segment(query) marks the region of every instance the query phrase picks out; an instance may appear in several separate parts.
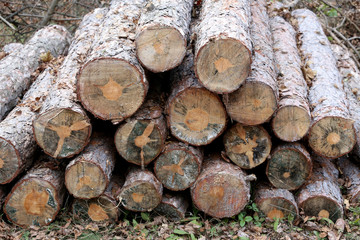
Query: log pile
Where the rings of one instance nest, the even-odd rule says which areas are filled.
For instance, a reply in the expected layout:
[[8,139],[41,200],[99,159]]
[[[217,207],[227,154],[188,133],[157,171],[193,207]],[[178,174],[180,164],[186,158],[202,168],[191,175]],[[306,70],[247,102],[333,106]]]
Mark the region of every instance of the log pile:
[[[343,216],[342,199],[337,180],[339,173],[330,160],[336,158],[342,173],[351,184],[348,193],[354,203],[359,200],[359,169],[345,157],[357,143],[352,117],[359,122],[354,106],[358,106],[357,92],[345,83],[345,90],[327,39],[318,20],[313,13],[307,10],[292,11],[292,25],[279,17],[269,18],[265,0],[208,0],[203,2],[200,16],[190,19],[194,1],[146,0],[113,0],[108,8],[97,9],[85,16],[74,37],[64,61],[51,62],[43,73],[39,75],[21,101],[0,124],[0,184],[8,184],[13,187],[8,195],[0,185],[0,204],[5,198],[4,211],[10,221],[22,227],[47,225],[55,218],[67,193],[74,197],[71,208],[74,215],[94,221],[118,221],[120,215],[119,206],[134,212],[154,211],[176,221],[185,217],[190,198],[197,209],[214,218],[232,217],[242,211],[251,198],[251,182],[257,180],[252,171],[264,167],[262,174],[269,181],[261,181],[254,187],[253,200],[269,219],[284,218],[290,214],[297,218],[300,208],[306,215],[329,218],[334,221]],[[7,46],[3,52],[9,55],[0,60],[0,68],[33,47],[39,49],[34,39],[23,45]],[[0,112],[6,113],[11,110],[12,101],[10,97]],[[349,110],[348,101],[356,104]]]

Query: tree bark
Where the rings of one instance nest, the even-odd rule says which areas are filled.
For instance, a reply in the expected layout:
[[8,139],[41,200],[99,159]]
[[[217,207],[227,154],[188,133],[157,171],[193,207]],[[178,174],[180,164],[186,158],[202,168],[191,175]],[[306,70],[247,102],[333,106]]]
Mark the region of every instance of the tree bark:
[[203,154],[202,149],[193,147],[187,144],[179,142],[171,142],[167,143],[164,149],[161,154],[157,159],[154,165],[154,172],[158,180],[162,183],[164,187],[173,191],[181,191],[186,189],[190,187],[196,180],[200,172],[203,159]]
[[311,83],[309,94],[309,102],[311,107],[312,121],[309,132],[309,145],[317,154],[328,158],[337,158],[350,152],[353,148],[356,140],[353,122],[350,118],[346,96],[340,74],[336,66],[336,61],[331,50],[329,41],[324,33],[319,21],[314,13],[305,9],[299,9],[292,12],[293,22],[296,27],[299,34],[300,48],[304,62],[304,70],[307,81]]
[[294,197],[292,193],[285,189],[280,189],[272,187],[267,184],[261,184],[257,186],[254,194],[254,201],[260,210],[270,219],[282,218],[286,218],[292,214],[295,219],[299,215],[299,211]]
[[286,144],[282,144],[278,146],[272,151],[271,156],[267,163],[266,174],[271,184],[275,187],[290,190],[295,190],[299,188],[308,180],[311,175],[312,171],[312,161],[310,155],[304,146],[298,143],[288,143]]
[[2,50],[2,52],[3,52],[7,55],[8,55],[14,52],[20,51],[24,46],[22,43],[10,43],[6,45],[5,45]]
[[126,176],[126,180],[118,196],[119,200],[125,209],[132,211],[139,212],[151,211],[160,204],[162,198],[163,190],[163,186],[150,171],[146,170],[145,171],[138,168],[132,168]]
[[40,55],[50,53],[53,57],[66,53],[68,47],[70,43],[70,34],[63,26],[53,25],[44,28],[35,33],[35,34],[23,47],[20,51],[15,51],[0,61],[0,120],[2,120],[5,116],[17,103],[23,92],[28,89],[31,83],[31,75],[40,64]]
[[275,63],[279,72],[277,80],[279,88],[279,106],[272,120],[272,128],[275,135],[283,141],[294,142],[304,137],[307,133],[309,129],[311,120],[310,111],[307,98],[308,92],[308,88],[301,69],[301,61],[296,43],[296,33],[292,26],[281,17],[275,17],[270,20],[271,29],[273,36],[273,44]]
[[199,20],[199,24],[196,28],[197,39],[195,49],[195,68],[196,74],[200,82],[208,89],[213,92],[220,93],[227,93],[235,91],[243,83],[250,73],[251,57],[252,46],[249,34],[249,30],[250,8],[249,1],[243,0],[236,1],[230,0],[221,1],[213,0],[203,1]]
[[88,143],[91,133],[91,126],[90,121],[85,112],[77,101],[76,94],[76,75],[84,59],[90,50],[92,39],[98,29],[98,27],[107,11],[106,9],[96,9],[84,17],[76,33],[73,41],[70,47],[69,53],[58,72],[58,76],[54,89],[44,103],[39,116],[34,120],[33,125],[35,138],[39,146],[43,149],[45,153],[55,158],[69,158],[79,153]]
[[223,138],[226,153],[230,160],[240,167],[246,169],[250,169],[254,168],[262,163],[266,160],[270,153],[272,144],[271,138],[265,129],[261,126],[244,126],[239,123],[237,123],[227,130]]
[[193,71],[193,56],[190,50],[188,51],[183,63],[173,71],[172,78],[172,90],[167,102],[167,120],[171,132],[178,140],[197,146],[207,145],[223,133],[226,127],[227,117],[225,109],[218,95],[209,91],[200,85]]
[[161,202],[154,210],[155,213],[165,216],[169,219],[173,221],[180,221],[180,220],[185,218],[185,214],[189,206],[189,203],[187,199],[184,195],[183,193],[176,193],[178,194],[172,193],[167,193],[163,195]]
[[339,167],[343,176],[344,176],[346,180],[347,194],[350,198],[350,202],[354,203],[358,203],[360,200],[360,171],[359,167],[352,162],[351,162],[349,158],[345,157],[342,157],[337,159],[337,164]]
[[104,193],[110,181],[115,164],[116,159],[115,150],[113,146],[111,138],[99,134],[94,136],[84,151],[78,156],[70,162],[66,168],[65,175],[65,184],[70,194],[77,198],[84,199],[89,199],[97,197]]
[[219,156],[213,155],[204,161],[203,167],[201,172],[195,183],[191,187],[191,194],[192,200],[196,207],[208,215],[217,218],[231,217],[239,213],[246,205],[250,199],[250,179],[239,167],[221,160]]
[[148,89],[148,83],[144,71],[136,57],[135,40],[136,23],[138,22],[142,9],[146,6],[147,0],[124,0],[122,1],[112,0],[109,11],[106,15],[103,22],[97,27],[97,34],[94,35],[94,41],[91,47],[92,51],[88,55],[87,62],[82,68],[78,76],[77,93],[84,107],[96,117],[105,120],[111,120],[115,124],[134,114],[143,103]]
[[187,39],[189,34],[189,26],[191,18],[191,13],[193,4],[193,0],[183,0],[179,1],[165,0],[158,1],[150,0],[142,12],[137,28],[136,44],[137,56],[142,65],[153,72],[162,72],[167,71],[179,65],[182,61],[185,55],[187,43]]
[[0,186],[0,206],[3,206],[3,204],[5,200],[6,194],[7,196],[7,190],[6,192],[5,186]]

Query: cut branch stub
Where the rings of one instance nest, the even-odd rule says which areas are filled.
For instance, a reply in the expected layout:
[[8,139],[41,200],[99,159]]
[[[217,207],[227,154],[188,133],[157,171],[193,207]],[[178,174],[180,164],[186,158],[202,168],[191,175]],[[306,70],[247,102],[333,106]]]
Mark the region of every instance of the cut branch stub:
[[253,168],[259,165],[264,162],[270,153],[272,144],[271,139],[269,135],[265,129],[261,126],[245,126],[239,123],[238,123],[228,129],[224,136],[224,140],[225,150],[227,155],[234,163],[242,168],[249,169]]
[[178,193],[176,194],[172,193],[167,193],[163,195],[161,203],[154,209],[154,213],[155,212],[164,216],[173,221],[178,221],[184,218],[185,218],[185,214],[187,209],[189,205],[189,203],[187,199],[187,196],[184,196],[184,193]]

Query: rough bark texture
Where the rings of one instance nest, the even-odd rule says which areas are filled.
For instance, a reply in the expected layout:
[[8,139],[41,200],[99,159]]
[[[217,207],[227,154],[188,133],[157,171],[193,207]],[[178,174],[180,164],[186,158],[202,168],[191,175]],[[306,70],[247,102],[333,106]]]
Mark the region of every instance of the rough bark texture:
[[5,200],[5,198],[7,194],[6,190],[4,186],[0,186],[0,206],[3,206],[3,204]]
[[21,95],[31,84],[30,79],[31,75],[39,65],[41,55],[50,52],[52,56],[57,56],[66,53],[68,47],[70,43],[70,33],[63,26],[53,25],[44,28],[35,33],[35,34],[23,47],[20,51],[15,51],[8,55],[8,56],[1,60],[0,65],[0,120],[4,118],[6,114],[17,104],[18,100]]
[[223,140],[225,148],[226,153],[230,160],[240,167],[246,169],[251,169],[259,165],[265,161],[269,155],[271,150],[272,145],[271,138],[265,129],[261,126],[245,126],[239,123],[237,123],[227,130],[224,136]]
[[298,207],[304,209],[305,215],[310,216],[323,217],[331,219],[334,223],[339,218],[343,217],[342,197],[337,181],[338,175],[339,173],[334,164],[328,160],[324,158],[319,157],[315,158],[313,156],[314,164],[313,173],[311,177],[307,183],[299,190],[297,198]]
[[299,33],[300,50],[304,61],[304,70],[307,81],[311,82],[311,86],[309,90],[309,101],[311,108],[312,121],[309,133],[309,145],[319,155],[329,158],[337,158],[349,152],[353,149],[356,139],[353,124],[348,109],[348,103],[339,71],[336,66],[336,61],[331,50],[329,41],[324,33],[320,23],[315,14],[309,10],[305,9],[299,9],[292,12],[293,22]]
[[132,211],[139,212],[151,211],[160,204],[162,198],[163,190],[163,186],[150,171],[145,170],[145,171],[138,168],[132,168],[126,176],[126,180],[124,184],[118,197],[119,200],[124,207],[125,208]]
[[138,59],[146,68],[153,72],[163,72],[171,69],[179,65],[184,57],[186,52],[187,40],[189,33],[189,26],[191,18],[191,12],[193,4],[193,0],[182,0],[178,1],[168,0],[149,0],[142,13],[137,26],[136,47]]
[[258,207],[267,217],[271,219],[280,218],[286,218],[292,214],[295,219],[299,215],[299,211],[294,197],[292,193],[285,189],[280,189],[272,187],[268,184],[260,184],[256,189],[254,193],[254,201]]
[[225,109],[219,97],[215,94],[209,91],[200,85],[193,71],[193,55],[189,50],[183,62],[183,63],[173,71],[172,88],[171,93],[168,99],[167,106],[168,124],[172,135],[181,141],[197,146],[206,145],[210,143],[221,134],[226,129],[227,117]]
[[198,178],[191,188],[191,194],[192,200],[196,207],[207,214],[213,217],[218,218],[231,217],[239,213],[243,209],[250,199],[250,185],[248,177],[245,174],[238,166],[223,161],[217,156],[214,155],[207,158],[204,162],[202,170]]
[[4,212],[9,220],[15,224],[22,227],[37,226],[42,226],[50,224],[55,218],[62,206],[65,194],[64,177],[64,173],[59,169],[40,166],[40,167],[32,169],[21,179],[17,183],[12,189],[9,195],[7,196],[4,207]]
[[256,1],[251,1],[251,9],[252,21],[250,26],[251,36],[253,42],[254,48],[253,62],[251,66],[251,71],[250,75],[242,86],[236,91],[230,94],[224,96],[224,102],[230,117],[234,120],[247,125],[257,125],[269,120],[277,108],[278,92],[276,77],[276,72],[274,64],[274,56],[272,46],[272,37],[269,24],[269,18],[266,9],[266,4],[264,0],[258,0]]
[[175,191],[179,191],[184,190],[190,187],[195,181],[200,173],[202,163],[203,159],[203,153],[201,149],[190,146],[187,144],[179,142],[169,142],[165,147],[161,154],[157,159],[154,165],[154,172],[157,178],[162,183],[165,188]]
[[115,150],[111,138],[99,135],[93,137],[89,144],[82,153],[69,163],[66,168],[65,177],[65,184],[70,194],[77,198],[88,199],[98,197],[105,191],[110,181],[115,164],[116,159]]
[[10,182],[20,173],[25,169],[29,167],[32,163],[34,153],[37,148],[37,145],[33,135],[32,126],[32,122],[36,117],[39,109],[49,93],[56,78],[56,74],[54,71],[57,66],[48,67],[36,80],[24,96],[21,103],[16,106],[0,124],[0,184],[4,184]]
[[21,50],[24,46],[22,43],[10,43],[6,45],[5,45],[2,50],[2,52],[3,52],[7,55],[11,54],[12,52],[16,52]]
[[339,167],[343,176],[345,177],[347,184],[346,183],[347,189],[347,193],[349,197],[350,195],[350,202],[355,203],[359,203],[360,201],[360,171],[359,167],[352,162],[351,162],[349,158],[345,157],[342,157],[337,159],[337,164]]
[[342,76],[343,80],[344,88],[349,104],[349,108],[351,117],[355,121],[354,126],[356,133],[356,142],[355,147],[353,152],[356,156],[356,160],[360,161],[360,91],[359,93],[360,87],[360,72],[356,65],[354,61],[350,56],[349,50],[345,49],[338,45],[332,45],[331,47],[335,56],[337,60],[337,66]]
[[166,138],[168,134],[165,117],[163,115],[164,101],[162,95],[158,95],[154,92],[149,93],[145,102],[137,112],[123,124],[119,127],[115,134],[115,143],[118,153],[127,161],[134,164],[143,166],[148,164],[156,158],[161,152],[164,147]]
[[267,163],[266,174],[269,180],[274,187],[290,190],[296,190],[301,186],[308,180],[311,175],[312,171],[312,161],[310,155],[303,145],[296,143],[290,143],[284,144],[278,146],[272,151],[271,156]]
[[99,26],[92,45],[92,50],[88,56],[87,62],[82,68],[78,76],[78,95],[84,107],[98,118],[105,120],[111,120],[115,123],[119,123],[126,118],[134,114],[144,101],[148,88],[148,83],[144,71],[136,57],[135,46],[135,40],[136,23],[138,22],[142,9],[146,6],[147,0],[112,0],[109,11],[105,16],[104,20]]
[[208,0],[203,2],[199,20],[199,24],[196,28],[197,39],[195,49],[196,53],[195,66],[195,70],[200,82],[211,91],[219,93],[227,93],[235,91],[244,81],[248,76],[250,72],[251,56],[252,47],[249,32],[250,6],[249,1],[243,0],[225,0],[221,1],[213,0]]
[[175,193],[177,194],[171,193],[167,193],[163,195],[161,202],[153,211],[157,213],[164,216],[173,221],[178,221],[184,218],[185,218],[185,214],[189,205],[189,203],[184,193]]
[[84,17],[76,33],[73,41],[69,49],[69,53],[58,72],[58,78],[51,93],[44,103],[40,113],[41,113],[33,123],[35,137],[38,144],[48,155],[57,158],[71,157],[78,153],[85,147],[89,140],[91,133],[91,128],[90,121],[85,112],[77,102],[76,91],[76,75],[82,63],[90,50],[93,37],[98,29],[98,27],[107,11],[106,9],[96,9]]
[[310,111],[307,98],[308,92],[308,88],[301,69],[301,61],[296,42],[296,33],[292,26],[281,17],[275,17],[270,20],[270,24],[273,37],[273,45],[275,62],[278,72],[279,106],[272,121],[272,127],[275,135],[283,141],[293,142],[299,140],[305,136],[309,129],[311,121]]

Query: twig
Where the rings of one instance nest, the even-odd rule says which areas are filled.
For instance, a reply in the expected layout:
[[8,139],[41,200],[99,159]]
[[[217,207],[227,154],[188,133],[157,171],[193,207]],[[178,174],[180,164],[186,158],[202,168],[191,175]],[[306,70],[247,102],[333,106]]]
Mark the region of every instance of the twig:
[[46,14],[41,22],[40,21],[39,28],[40,28],[44,27],[50,20],[52,16],[54,13],[56,7],[59,1],[60,0],[53,0],[51,3],[51,4]]
[[0,15],[0,20],[1,20],[13,30],[16,31],[16,28],[10,23]]

